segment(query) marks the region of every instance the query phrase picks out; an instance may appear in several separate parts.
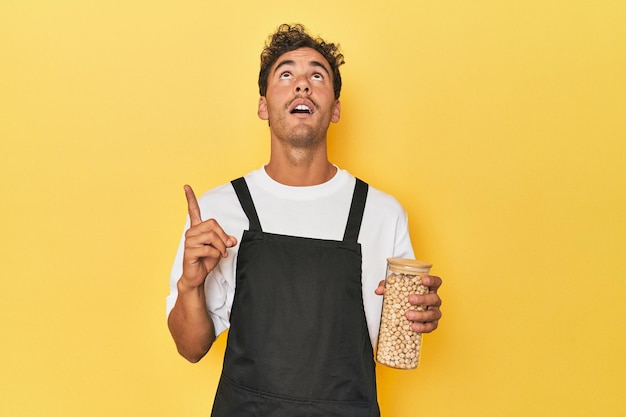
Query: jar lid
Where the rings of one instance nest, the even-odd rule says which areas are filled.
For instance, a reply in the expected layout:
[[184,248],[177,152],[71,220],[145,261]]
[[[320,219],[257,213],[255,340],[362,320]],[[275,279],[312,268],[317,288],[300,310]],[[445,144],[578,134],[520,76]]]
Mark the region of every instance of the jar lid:
[[399,270],[413,271],[417,272],[428,273],[433,264],[422,261],[405,258],[388,258],[387,261],[392,268]]

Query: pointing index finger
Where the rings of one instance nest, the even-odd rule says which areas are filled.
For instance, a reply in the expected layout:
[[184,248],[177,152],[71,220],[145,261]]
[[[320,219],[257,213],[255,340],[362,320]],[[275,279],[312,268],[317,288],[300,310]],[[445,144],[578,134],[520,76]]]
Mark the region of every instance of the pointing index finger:
[[185,185],[184,188],[187,201],[189,217],[190,217],[191,226],[194,226],[198,224],[202,223],[201,212],[195,195],[193,189],[189,185]]

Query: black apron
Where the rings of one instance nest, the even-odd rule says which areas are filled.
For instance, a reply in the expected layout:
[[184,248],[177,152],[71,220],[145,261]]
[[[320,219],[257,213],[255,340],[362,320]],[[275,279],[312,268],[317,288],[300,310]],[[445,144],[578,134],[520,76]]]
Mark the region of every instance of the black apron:
[[357,179],[343,242],[272,234],[263,232],[245,180],[240,178],[231,182],[250,223],[249,230],[244,231],[238,254],[235,293],[230,318],[231,325],[228,336],[223,368],[213,407],[212,417],[374,417],[380,415],[376,395],[375,363],[363,306],[361,279],[361,248],[357,241],[368,189],[367,184]]

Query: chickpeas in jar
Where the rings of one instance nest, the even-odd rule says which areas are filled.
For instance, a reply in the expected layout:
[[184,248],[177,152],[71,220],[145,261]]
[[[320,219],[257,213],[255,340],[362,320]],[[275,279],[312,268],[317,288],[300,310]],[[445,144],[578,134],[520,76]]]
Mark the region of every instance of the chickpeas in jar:
[[432,264],[417,260],[398,258],[388,258],[387,263],[387,272],[385,282],[385,288],[378,340],[376,358],[378,363],[398,369],[413,369],[418,366],[422,341],[422,334],[414,332],[411,328],[412,322],[405,317],[407,310],[424,311],[424,307],[410,304],[408,299],[410,294],[428,294],[428,288],[421,283],[421,276],[429,273]]

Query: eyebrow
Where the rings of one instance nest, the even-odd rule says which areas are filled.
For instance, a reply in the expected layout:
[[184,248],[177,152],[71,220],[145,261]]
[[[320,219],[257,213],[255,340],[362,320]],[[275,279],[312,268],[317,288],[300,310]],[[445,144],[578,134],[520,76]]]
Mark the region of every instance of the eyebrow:
[[[326,74],[329,75],[331,74],[324,64],[318,61],[310,61],[308,66],[317,67],[323,69]],[[274,71],[275,74],[282,66],[289,65],[294,65],[296,64],[294,60],[284,60],[277,65]]]

